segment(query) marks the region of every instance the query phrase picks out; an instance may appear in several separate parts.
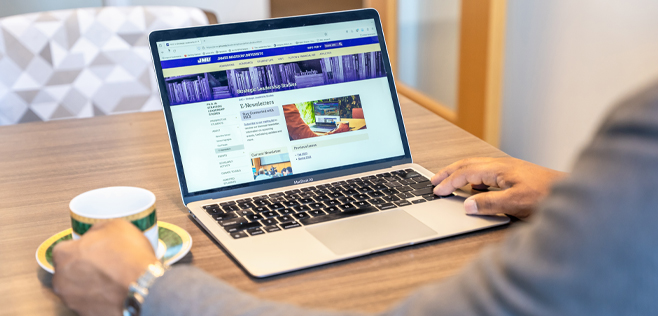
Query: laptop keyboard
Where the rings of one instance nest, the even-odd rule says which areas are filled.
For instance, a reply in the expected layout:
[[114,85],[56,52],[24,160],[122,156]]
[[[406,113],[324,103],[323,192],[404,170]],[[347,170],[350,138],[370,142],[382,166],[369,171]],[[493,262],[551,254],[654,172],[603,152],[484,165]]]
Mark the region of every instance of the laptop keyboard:
[[381,211],[443,198],[432,194],[433,186],[429,179],[412,169],[407,169],[357,178],[266,195],[207,205],[203,206],[207,213],[235,239],[261,235],[308,225]]

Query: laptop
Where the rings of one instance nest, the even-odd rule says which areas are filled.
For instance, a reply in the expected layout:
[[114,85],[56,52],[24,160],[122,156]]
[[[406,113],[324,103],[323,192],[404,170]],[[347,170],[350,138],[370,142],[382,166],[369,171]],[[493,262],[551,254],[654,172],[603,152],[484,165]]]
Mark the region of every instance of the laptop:
[[[183,201],[194,219],[253,277],[265,277],[488,228],[509,223],[506,216],[466,216],[463,207],[465,192],[443,197],[432,195],[431,172],[412,161],[378,12],[371,9],[359,10],[257,21],[155,31],[150,34],[149,40]],[[314,133],[308,125],[339,119],[349,121],[353,113],[358,113],[359,129],[338,129],[330,133]]]
[[329,132],[333,130],[337,127],[337,123],[340,122],[341,118],[339,112],[340,107],[340,103],[336,102],[314,102],[313,105],[315,116],[315,123],[309,126],[313,132]]

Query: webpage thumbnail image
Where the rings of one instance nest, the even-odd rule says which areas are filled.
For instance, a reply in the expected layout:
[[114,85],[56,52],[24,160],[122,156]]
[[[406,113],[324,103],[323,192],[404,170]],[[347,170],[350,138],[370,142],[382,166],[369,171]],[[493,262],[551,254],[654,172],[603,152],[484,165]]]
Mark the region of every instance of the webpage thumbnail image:
[[323,58],[289,63],[268,65],[189,75],[169,77],[164,80],[171,105],[175,105],[228,98],[319,86],[382,77],[386,76],[381,52],[372,52]]
[[282,154],[278,154],[252,158],[252,168],[254,180],[264,180],[281,177],[292,175],[292,171],[290,159],[288,153],[284,153]]
[[283,105],[283,109],[290,140],[296,140],[366,129],[366,123],[361,102],[359,95],[347,96]]

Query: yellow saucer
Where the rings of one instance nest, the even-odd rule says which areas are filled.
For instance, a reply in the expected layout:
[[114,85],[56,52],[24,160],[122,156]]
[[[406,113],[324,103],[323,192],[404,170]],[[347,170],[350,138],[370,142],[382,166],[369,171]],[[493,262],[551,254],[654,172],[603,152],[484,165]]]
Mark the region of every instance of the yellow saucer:
[[[160,221],[158,221],[159,233],[159,239],[158,248],[155,255],[165,264],[170,265],[178,261],[186,255],[190,250],[192,246],[192,239],[189,233],[185,230],[176,225]],[[46,271],[53,273],[54,269],[52,263],[52,249],[58,242],[72,239],[71,230],[70,228],[52,236],[45,241],[37,248],[36,255],[37,263]]]

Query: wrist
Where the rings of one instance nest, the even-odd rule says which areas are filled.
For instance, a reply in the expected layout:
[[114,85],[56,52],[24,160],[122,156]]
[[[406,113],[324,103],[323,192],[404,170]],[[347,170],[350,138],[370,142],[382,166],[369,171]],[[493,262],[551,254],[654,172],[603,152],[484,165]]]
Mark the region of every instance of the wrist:
[[154,284],[156,280],[164,274],[169,267],[158,261],[156,261],[148,266],[145,272],[138,277],[136,281],[131,283],[129,287],[128,295],[124,302],[123,316],[135,316],[140,315],[142,305],[149,293],[150,288]]

